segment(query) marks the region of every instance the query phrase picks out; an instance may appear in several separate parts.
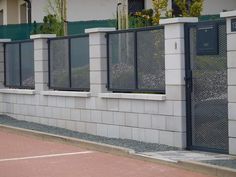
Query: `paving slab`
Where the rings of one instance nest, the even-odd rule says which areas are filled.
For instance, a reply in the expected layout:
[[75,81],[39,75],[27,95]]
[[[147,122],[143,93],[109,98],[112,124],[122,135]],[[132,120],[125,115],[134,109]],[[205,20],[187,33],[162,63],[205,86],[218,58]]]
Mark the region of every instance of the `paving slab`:
[[161,159],[164,160],[173,162],[186,161],[200,161],[204,162],[205,161],[224,160],[229,160],[234,159],[234,157],[229,155],[212,153],[207,152],[193,151],[187,151],[184,150],[180,151],[169,151],[159,152],[161,151],[155,152],[149,152],[137,153],[140,155],[147,156],[151,158]]

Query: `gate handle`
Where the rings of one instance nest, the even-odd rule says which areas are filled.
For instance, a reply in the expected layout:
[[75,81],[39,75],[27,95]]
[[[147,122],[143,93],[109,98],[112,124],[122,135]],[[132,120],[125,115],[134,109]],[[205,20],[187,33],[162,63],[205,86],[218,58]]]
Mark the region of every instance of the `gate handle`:
[[192,72],[193,71],[190,70],[186,71],[186,77],[184,78],[186,82],[186,85],[190,92],[192,92]]

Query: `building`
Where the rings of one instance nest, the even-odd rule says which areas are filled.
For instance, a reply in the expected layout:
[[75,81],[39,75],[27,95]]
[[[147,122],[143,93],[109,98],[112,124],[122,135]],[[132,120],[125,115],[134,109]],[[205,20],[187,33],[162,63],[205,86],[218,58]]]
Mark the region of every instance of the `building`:
[[[17,24],[26,23],[30,21],[42,22],[43,18],[47,13],[47,0],[0,0],[0,24],[6,25],[9,24]],[[117,1],[113,0],[101,0],[97,1],[87,0],[88,1],[82,0],[68,0],[68,21],[83,21],[96,20],[115,19],[116,17]],[[236,8],[236,4],[235,0],[228,0],[224,1],[218,0],[205,0],[204,4],[203,15],[214,14],[218,14],[223,11],[231,10]],[[128,0],[129,7],[129,11],[139,10],[144,8],[148,9],[152,7],[152,0]],[[173,4],[173,0],[169,0],[169,9]]]

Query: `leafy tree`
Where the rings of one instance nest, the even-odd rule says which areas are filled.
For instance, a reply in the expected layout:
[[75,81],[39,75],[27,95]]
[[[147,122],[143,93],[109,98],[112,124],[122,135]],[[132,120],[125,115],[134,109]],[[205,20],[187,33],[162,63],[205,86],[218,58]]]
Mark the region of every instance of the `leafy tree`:
[[155,13],[154,12],[153,23],[154,25],[158,25],[162,14],[164,13],[166,17],[172,17],[172,10],[168,10],[167,7],[168,9],[168,0],[152,0],[153,8],[153,9]]
[[[161,16],[166,17],[172,17],[172,10],[168,10],[168,0],[152,0],[153,5],[153,9],[146,9],[135,13],[130,16],[131,26],[132,27],[144,27],[149,26],[158,25],[161,18]],[[135,23],[132,23],[133,22]]]
[[181,12],[181,15],[179,16],[188,17],[198,17],[200,16],[203,9],[203,4],[204,0],[192,0],[190,3],[189,0],[175,0],[176,5],[177,5]]
[[64,35],[63,24],[64,23],[59,22],[56,17],[55,15],[47,15],[49,16],[45,16],[43,20],[43,24],[39,27],[39,31],[43,33],[44,34],[56,34],[58,36],[62,36]]
[[67,5],[67,0],[48,0],[47,9],[48,16],[44,16],[43,22],[44,23],[37,28],[36,23],[35,21],[34,23],[34,27],[33,32],[34,34],[38,33],[45,34],[55,34],[58,36],[63,36],[67,34],[67,15],[66,17],[67,11],[66,7]]

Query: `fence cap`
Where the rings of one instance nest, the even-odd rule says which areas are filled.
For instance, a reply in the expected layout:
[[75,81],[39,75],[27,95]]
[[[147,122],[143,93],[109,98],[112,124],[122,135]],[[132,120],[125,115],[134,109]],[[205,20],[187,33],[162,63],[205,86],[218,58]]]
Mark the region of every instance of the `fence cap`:
[[11,39],[0,39],[0,43],[9,42],[11,42]]
[[236,10],[233,11],[223,12],[220,13],[220,17],[223,18],[232,17],[236,17]]
[[177,17],[179,18],[175,18],[161,19],[160,21],[160,25],[176,24],[179,23],[194,23],[198,22],[198,18],[194,17]]
[[56,34],[36,34],[34,35],[30,35],[30,39],[39,39],[52,38],[56,37]]
[[114,31],[117,29],[113,28],[88,28],[90,29],[85,29],[85,33],[98,33],[107,32]]

